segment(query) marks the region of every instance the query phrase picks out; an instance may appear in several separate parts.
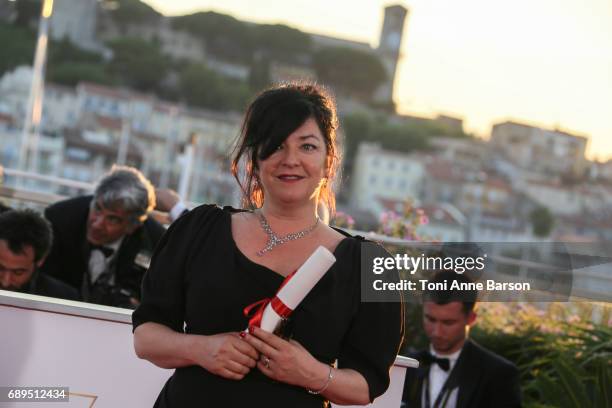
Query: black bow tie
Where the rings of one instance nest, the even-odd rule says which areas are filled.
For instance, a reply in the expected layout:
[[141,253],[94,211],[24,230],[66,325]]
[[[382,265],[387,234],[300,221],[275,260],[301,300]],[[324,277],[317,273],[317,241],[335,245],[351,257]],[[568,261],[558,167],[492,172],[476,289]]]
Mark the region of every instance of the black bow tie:
[[424,351],[419,354],[417,359],[422,362],[426,365],[437,364],[443,371],[448,371],[450,367],[450,360],[447,358],[440,358],[433,355],[429,351]]
[[113,248],[97,245],[91,245],[91,250],[98,250],[102,252],[106,258],[110,257],[114,253],[114,249]]

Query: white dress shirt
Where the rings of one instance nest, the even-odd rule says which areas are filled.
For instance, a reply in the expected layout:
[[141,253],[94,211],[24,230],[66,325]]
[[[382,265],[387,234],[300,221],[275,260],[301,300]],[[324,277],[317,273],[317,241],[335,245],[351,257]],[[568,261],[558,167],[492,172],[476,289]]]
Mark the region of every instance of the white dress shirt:
[[[114,250],[113,254],[109,257],[105,257],[104,253],[98,249],[93,249],[90,253],[89,261],[88,263],[90,279],[91,284],[95,283],[101,274],[107,270],[112,259],[116,256],[123,239],[123,237],[114,242],[103,246]],[[111,278],[109,283],[114,283],[114,276]]]
[[185,204],[181,201],[177,202],[168,213],[171,222],[173,222],[181,216],[185,210],[189,210],[188,209]]
[[[447,355],[442,354],[435,351],[431,345],[430,350],[431,354],[437,357],[449,359],[449,370],[445,371],[439,367],[439,365],[434,363],[430,367],[428,381],[429,398],[432,408],[449,375],[450,375],[462,350],[461,349],[451,354]],[[444,408],[455,408],[457,400],[458,388],[454,388],[451,392]],[[423,400],[425,397],[425,393],[427,389],[425,389],[423,393]]]

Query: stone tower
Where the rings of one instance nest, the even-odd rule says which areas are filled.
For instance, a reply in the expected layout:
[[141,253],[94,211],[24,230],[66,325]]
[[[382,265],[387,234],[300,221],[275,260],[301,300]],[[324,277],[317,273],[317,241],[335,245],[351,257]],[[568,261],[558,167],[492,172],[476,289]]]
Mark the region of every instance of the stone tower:
[[387,6],[384,11],[384,19],[378,47],[376,51],[387,72],[387,81],[378,88],[375,94],[375,101],[383,105],[388,105],[394,108],[393,91],[397,65],[401,55],[400,51],[405,20],[408,13],[408,9],[400,5],[395,5],[391,6]]

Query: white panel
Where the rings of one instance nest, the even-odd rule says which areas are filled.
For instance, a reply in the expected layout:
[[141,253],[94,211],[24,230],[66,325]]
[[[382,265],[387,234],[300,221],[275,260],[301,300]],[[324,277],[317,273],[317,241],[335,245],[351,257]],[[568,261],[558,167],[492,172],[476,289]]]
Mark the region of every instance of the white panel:
[[[173,371],[159,368],[144,360],[138,359],[134,353],[129,310],[0,291],[0,326],[2,330],[2,345],[0,349],[0,386],[21,386],[69,387],[70,393],[84,394],[92,397],[72,395],[68,403],[58,402],[50,404],[38,402],[0,403],[3,408],[38,408],[49,405],[54,408],[79,407],[107,408],[128,407],[151,407],[164,384]],[[367,407],[386,408],[399,408],[406,367],[414,366],[416,361],[399,356],[393,369],[389,391]],[[92,406],[93,397],[98,397]]]

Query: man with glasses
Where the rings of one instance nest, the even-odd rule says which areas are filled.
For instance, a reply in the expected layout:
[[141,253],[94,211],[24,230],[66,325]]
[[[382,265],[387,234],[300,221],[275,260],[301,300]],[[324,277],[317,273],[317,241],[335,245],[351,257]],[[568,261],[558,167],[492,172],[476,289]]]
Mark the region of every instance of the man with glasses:
[[164,231],[164,227],[148,215],[155,206],[155,190],[149,181],[136,169],[123,166],[115,166],[99,183],[93,195],[73,198],[52,205],[46,209],[45,216],[52,223],[55,240],[50,253],[42,268],[43,272],[60,279],[78,289],[85,301],[119,307],[133,308],[139,304],[141,280],[148,266],[152,252]]
[[39,273],[38,269],[45,259],[52,243],[52,232],[51,227],[47,221],[37,213],[31,210],[9,210],[0,213],[0,289],[5,290],[31,294],[61,298],[73,300],[78,300],[79,294],[75,289],[49,276]]

